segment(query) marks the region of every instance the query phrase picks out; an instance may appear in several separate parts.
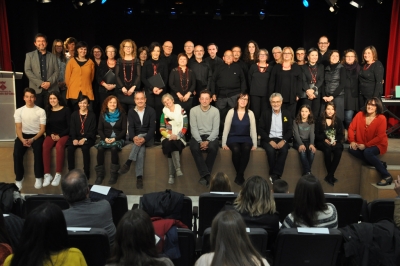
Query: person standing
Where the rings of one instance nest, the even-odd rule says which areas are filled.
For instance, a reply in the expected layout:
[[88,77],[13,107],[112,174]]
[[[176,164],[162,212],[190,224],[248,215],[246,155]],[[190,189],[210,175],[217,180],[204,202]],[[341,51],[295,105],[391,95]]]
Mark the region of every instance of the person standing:
[[66,101],[66,91],[65,76],[66,62],[66,58],[64,46],[62,40],[56,38],[53,42],[52,52],[57,58],[57,60],[59,67],[58,85],[60,93],[64,100]]
[[331,51],[328,49],[330,44],[330,43],[327,36],[321,36],[319,39],[318,44],[319,52],[318,57],[318,61],[317,63],[324,65],[324,67],[328,66],[330,63],[330,55]]
[[193,106],[195,106],[199,105],[199,95],[202,90],[210,88],[210,84],[212,76],[212,72],[211,68],[207,62],[203,58],[204,54],[204,50],[203,46],[199,45],[197,45],[194,49],[194,60],[189,61],[189,67],[194,73],[196,77],[196,87],[194,92],[192,93],[194,94],[193,99]]
[[47,38],[44,34],[38,33],[35,37],[34,45],[36,46],[36,50],[28,53],[27,52],[24,67],[24,71],[29,80],[29,87],[35,90],[36,95],[36,99],[35,103],[38,107],[43,108],[48,97],[48,92],[55,91],[59,91],[58,82],[59,75],[60,71],[56,56],[46,50],[47,44]]
[[34,187],[39,190],[42,186],[44,173],[43,165],[42,148],[44,140],[44,136],[46,121],[46,115],[43,109],[35,105],[36,94],[34,89],[30,88],[26,88],[24,91],[24,97],[25,105],[15,111],[14,116],[15,121],[17,138],[15,139],[13,155],[14,163],[14,172],[16,176],[15,184],[21,191],[22,187],[22,183],[24,179],[24,171],[23,158],[25,153],[29,147],[33,147],[34,159],[34,172],[36,179]]
[[218,48],[218,47],[215,43],[211,43],[207,45],[207,52],[208,50],[209,57],[205,58],[205,60],[209,65],[211,67],[212,73],[214,73],[215,67],[224,63],[224,62],[221,58],[217,56]]
[[187,41],[186,43],[185,41],[184,48],[185,54],[186,54],[189,60],[193,57],[194,53],[193,55],[194,47],[194,43],[191,41]]

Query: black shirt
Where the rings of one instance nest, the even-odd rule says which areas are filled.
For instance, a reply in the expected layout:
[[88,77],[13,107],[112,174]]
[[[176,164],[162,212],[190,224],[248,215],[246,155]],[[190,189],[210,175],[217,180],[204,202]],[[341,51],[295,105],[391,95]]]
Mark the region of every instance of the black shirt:
[[214,71],[211,83],[211,93],[216,95],[220,97],[230,97],[245,91],[247,90],[246,82],[243,71],[239,65],[233,63],[229,65],[223,64],[218,66]]
[[153,94],[153,87],[147,79],[155,75],[155,72],[160,74],[166,86],[168,83],[168,67],[166,62],[162,57],[158,60],[150,59],[146,61],[143,65],[142,69],[141,80],[143,83],[148,93]]
[[40,65],[40,69],[42,81],[46,81],[47,79],[47,73],[46,62],[46,58],[47,50],[45,54],[42,54],[38,49],[39,61]]
[[204,59],[209,65],[211,67],[212,73],[214,73],[216,66],[224,64],[224,61],[220,58],[217,56],[213,59],[210,57],[208,57]]
[[248,72],[248,79],[250,86],[250,95],[259,96],[268,96],[268,89],[267,91],[271,71],[272,71],[273,66],[269,65],[268,65],[266,70],[264,71],[266,72],[260,72],[257,64],[253,64],[250,68]]
[[328,49],[323,55],[318,51],[318,59],[317,63],[320,63],[324,65],[324,67],[328,66],[330,63],[329,56],[330,58],[331,50]]
[[208,63],[204,60],[203,59],[200,63],[196,60],[191,60],[189,63],[189,67],[194,73],[196,77],[197,82],[196,83],[196,90],[200,90],[204,88],[209,88],[212,76],[212,72],[211,68]]

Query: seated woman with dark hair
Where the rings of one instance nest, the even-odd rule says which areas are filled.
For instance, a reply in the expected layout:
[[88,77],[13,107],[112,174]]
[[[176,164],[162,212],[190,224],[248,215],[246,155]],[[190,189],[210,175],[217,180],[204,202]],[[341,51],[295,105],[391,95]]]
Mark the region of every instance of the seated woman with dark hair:
[[305,175],[300,178],[296,186],[294,196],[294,211],[286,217],[281,228],[313,227],[338,228],[338,220],[336,208],[333,204],[325,202],[325,196],[321,185],[318,179],[315,176],[311,175]]
[[269,263],[263,258],[260,255],[253,246],[246,231],[246,226],[241,216],[236,211],[231,210],[229,211],[222,211],[215,217],[212,223],[210,238],[212,252],[204,254],[197,260],[195,266],[224,265],[230,265],[269,266]]
[[212,178],[210,182],[210,193],[211,191],[218,192],[231,192],[231,186],[230,181],[228,177],[225,173],[221,172],[217,172]]
[[348,134],[348,138],[350,145],[348,150],[350,154],[360,159],[366,164],[374,166],[375,168],[381,176],[382,180],[376,184],[379,186],[383,186],[390,185],[393,181],[391,174],[387,171],[385,162],[380,161],[377,155],[382,155],[386,153],[388,145],[388,138],[386,133],[387,123],[386,118],[383,114],[383,107],[381,101],[376,97],[366,100],[365,109],[356,114],[349,127]]
[[157,266],[172,266],[174,265],[169,258],[159,257],[156,247],[155,238],[155,233],[153,225],[150,218],[147,213],[140,209],[137,209],[126,212],[118,224],[116,236],[110,259],[109,260],[107,266],[118,266],[131,265],[144,266],[148,265]]
[[59,266],[64,265],[85,266],[87,265],[84,257],[80,250],[76,248],[69,248],[67,228],[64,216],[60,208],[54,204],[50,203],[44,203],[33,210],[28,216],[24,225],[19,245],[13,255],[8,256],[4,263],[4,266],[15,265],[46,265]]

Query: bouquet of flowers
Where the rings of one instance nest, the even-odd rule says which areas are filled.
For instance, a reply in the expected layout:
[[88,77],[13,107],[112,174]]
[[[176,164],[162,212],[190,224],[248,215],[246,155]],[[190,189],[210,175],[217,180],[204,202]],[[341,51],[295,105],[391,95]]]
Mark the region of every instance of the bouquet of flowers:
[[327,137],[330,141],[330,143],[331,145],[335,143],[336,141],[335,137],[336,135],[336,130],[334,128],[330,128],[332,129],[325,130],[325,133]]

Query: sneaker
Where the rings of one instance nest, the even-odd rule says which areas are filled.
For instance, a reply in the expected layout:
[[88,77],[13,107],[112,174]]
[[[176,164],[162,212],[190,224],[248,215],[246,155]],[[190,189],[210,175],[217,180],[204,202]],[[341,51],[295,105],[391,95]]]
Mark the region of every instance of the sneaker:
[[58,186],[60,182],[61,178],[61,174],[57,173],[56,174],[51,184],[53,186]]
[[39,189],[42,188],[43,178],[36,178],[35,185],[34,184],[35,189]]
[[47,174],[44,175],[43,187],[47,187],[53,179],[52,175],[47,173]]
[[24,181],[24,177],[22,180],[18,181],[16,179],[15,184],[18,188],[20,191],[22,188],[22,182]]
[[172,184],[170,185],[174,184],[175,178],[173,177],[169,177],[168,184]]
[[272,174],[269,178],[272,185],[276,180],[280,179],[277,175]]

